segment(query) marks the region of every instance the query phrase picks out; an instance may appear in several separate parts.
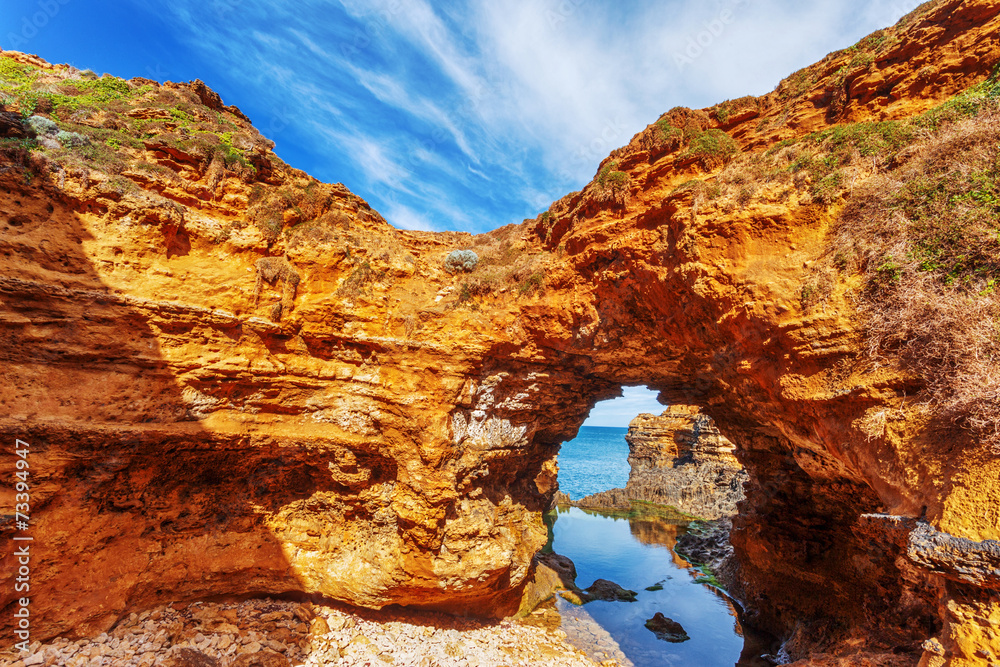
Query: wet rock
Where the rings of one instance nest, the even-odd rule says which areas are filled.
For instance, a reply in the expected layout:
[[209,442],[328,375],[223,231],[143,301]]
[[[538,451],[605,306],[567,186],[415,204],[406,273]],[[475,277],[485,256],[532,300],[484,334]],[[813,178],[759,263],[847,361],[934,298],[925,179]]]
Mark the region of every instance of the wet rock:
[[605,579],[597,579],[593,584],[584,591],[585,595],[584,602],[588,602],[596,600],[613,601],[623,601],[632,602],[636,601],[637,592],[626,589],[615,583]]
[[694,522],[689,525],[687,532],[678,537],[675,551],[690,562],[704,564],[717,565],[731,556],[733,551],[730,541],[730,532],[732,528],[732,522],[728,519],[722,519],[714,521]]
[[552,598],[557,591],[569,592],[571,596],[562,596],[575,604],[582,604],[581,593],[576,584],[576,568],[571,559],[555,553],[537,554],[534,564],[534,574],[522,593],[522,601],[518,613],[522,616],[537,608],[541,603]]
[[660,639],[668,642],[677,643],[689,640],[689,636],[680,624],[659,612],[656,612],[653,617],[645,622],[645,627],[653,632]]

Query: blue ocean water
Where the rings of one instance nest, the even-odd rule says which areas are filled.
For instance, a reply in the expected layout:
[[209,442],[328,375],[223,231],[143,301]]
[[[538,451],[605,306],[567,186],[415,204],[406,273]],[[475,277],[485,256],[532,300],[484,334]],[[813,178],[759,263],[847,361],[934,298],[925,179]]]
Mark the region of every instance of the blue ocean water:
[[624,437],[628,428],[582,426],[576,439],[567,442],[562,445],[558,458],[560,469],[558,478],[560,490],[576,500],[590,494],[611,489],[624,487],[628,479],[630,468],[627,461],[629,449]]

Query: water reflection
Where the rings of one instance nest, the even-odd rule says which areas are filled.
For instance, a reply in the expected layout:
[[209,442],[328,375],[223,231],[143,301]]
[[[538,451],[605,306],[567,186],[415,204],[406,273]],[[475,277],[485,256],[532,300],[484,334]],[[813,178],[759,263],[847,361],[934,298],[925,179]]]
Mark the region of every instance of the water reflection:
[[[601,577],[639,593],[636,603],[596,601],[579,608],[559,598],[555,604],[562,617],[562,627],[570,641],[599,661],[615,658],[623,665],[633,664],[637,667],[672,665],[731,666],[735,664],[747,667],[769,664],[757,657],[769,649],[769,638],[745,631],[739,619],[739,609],[725,594],[712,586],[695,582],[702,574],[674,552],[678,537],[686,531],[687,520],[683,516],[652,508],[629,513],[606,513],[575,508],[563,508],[550,516],[553,551],[573,559],[578,572],[577,583],[582,589]],[[661,641],[643,624],[658,611],[681,624],[691,639],[678,644]]]

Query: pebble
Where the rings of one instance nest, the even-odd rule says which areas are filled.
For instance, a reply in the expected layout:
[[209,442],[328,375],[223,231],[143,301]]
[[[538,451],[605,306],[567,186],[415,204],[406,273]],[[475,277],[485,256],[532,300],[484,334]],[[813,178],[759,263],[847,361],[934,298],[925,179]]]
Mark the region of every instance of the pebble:
[[586,652],[569,644],[566,631],[509,620],[489,622],[431,612],[395,610],[377,612],[336,605],[305,604],[263,598],[234,603],[178,603],[131,614],[106,633],[84,640],[55,639],[45,644],[34,642],[28,654],[0,652],[0,664],[16,667],[56,666],[81,667],[158,667],[175,663],[171,659],[181,648],[199,651],[222,667],[239,664],[261,664],[270,667],[344,667],[370,665],[376,667],[524,667],[540,665],[558,667],[628,666],[628,661],[605,660],[611,651]]

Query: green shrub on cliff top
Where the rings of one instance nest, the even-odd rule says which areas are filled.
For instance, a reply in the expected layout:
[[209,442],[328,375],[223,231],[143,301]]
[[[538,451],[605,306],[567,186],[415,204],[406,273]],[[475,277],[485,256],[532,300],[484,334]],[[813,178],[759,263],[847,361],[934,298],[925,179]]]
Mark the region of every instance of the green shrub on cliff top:
[[681,156],[698,158],[706,166],[717,166],[728,161],[739,152],[739,146],[730,136],[720,129],[708,129],[693,136],[687,151]]

